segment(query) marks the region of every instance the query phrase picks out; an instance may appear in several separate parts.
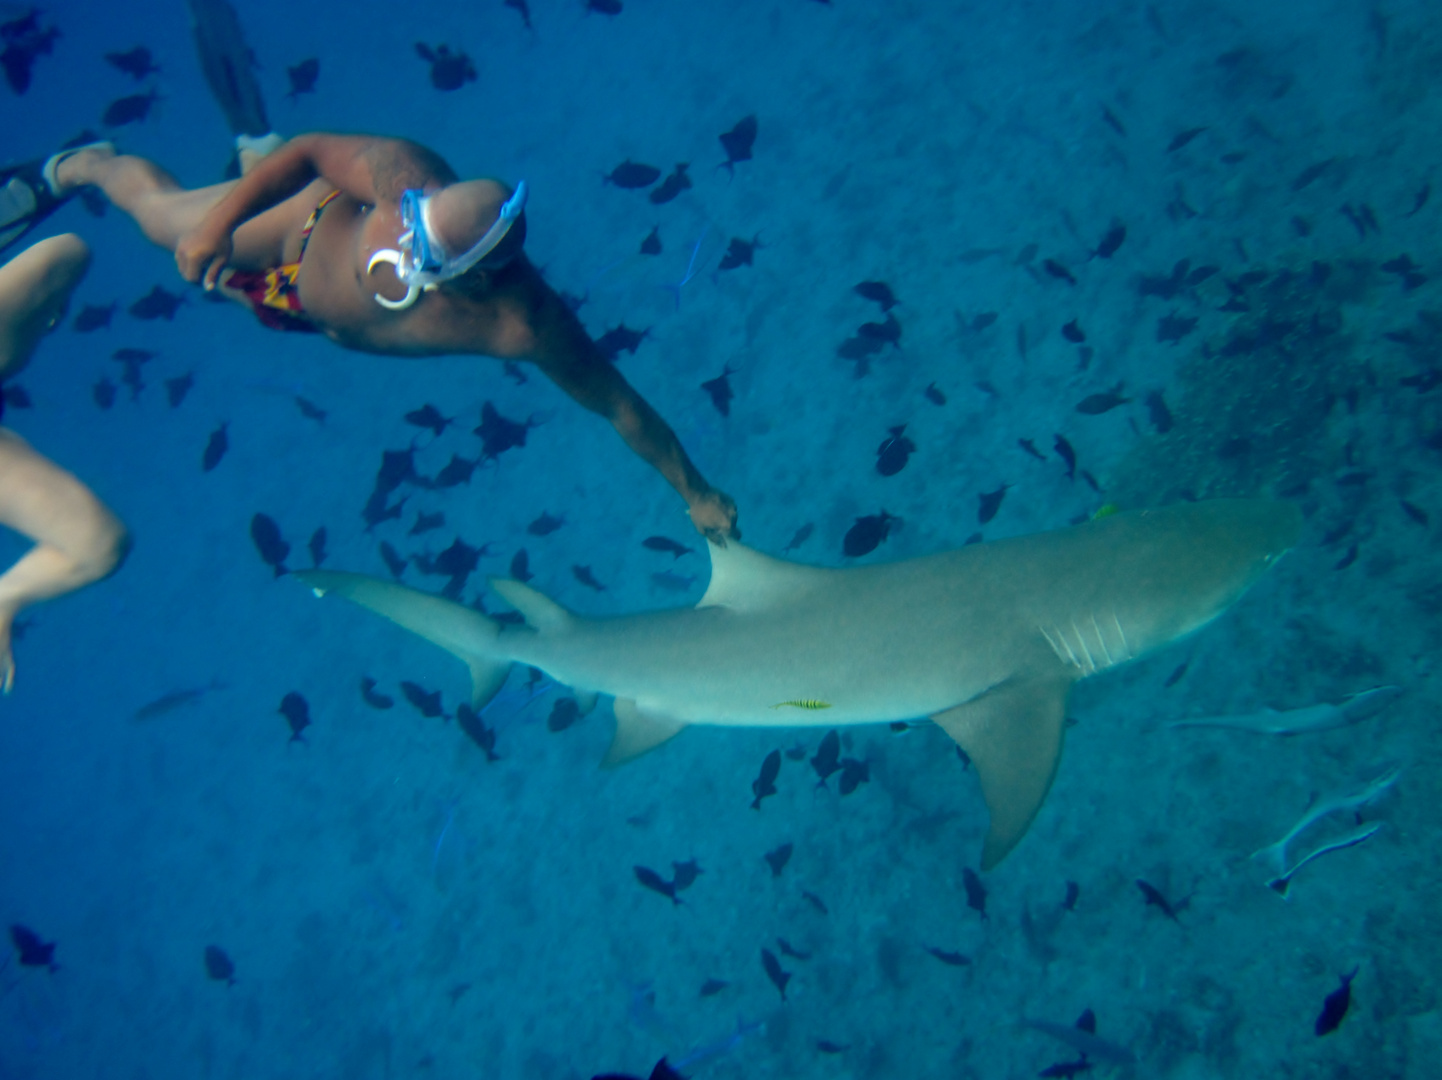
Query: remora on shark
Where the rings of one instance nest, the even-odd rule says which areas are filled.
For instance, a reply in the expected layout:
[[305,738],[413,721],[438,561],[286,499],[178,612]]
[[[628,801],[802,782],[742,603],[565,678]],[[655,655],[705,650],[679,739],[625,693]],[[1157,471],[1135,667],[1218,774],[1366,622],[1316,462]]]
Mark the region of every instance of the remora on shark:
[[1067,695],[1073,682],[1149,653],[1209,623],[1239,598],[1298,538],[1302,515],[1292,504],[1257,500],[1217,500],[1114,515],[1072,527],[885,564],[843,569],[809,567],[769,557],[735,543],[711,547],[712,581],[697,607],[600,618],[580,617],[517,580],[494,580],[491,585],[526,618],[526,627],[505,627],[472,609],[386,580],[316,569],[294,575],[318,593],[344,596],[453,653],[469,665],[477,709],[498,693],[513,663],[532,665],[576,690],[585,710],[600,692],[615,697],[616,732],[604,764],[617,765],[653,748],[691,724],[780,727],[874,723],[931,716],[975,763],[991,818],[980,865],[991,869],[1021,840],[1051,785],[1061,748]]

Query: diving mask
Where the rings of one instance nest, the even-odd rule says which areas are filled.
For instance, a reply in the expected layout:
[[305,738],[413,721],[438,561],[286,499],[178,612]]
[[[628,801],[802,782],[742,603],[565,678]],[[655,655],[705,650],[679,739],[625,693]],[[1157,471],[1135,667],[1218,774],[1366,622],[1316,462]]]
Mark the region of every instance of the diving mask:
[[400,207],[404,231],[398,239],[399,249],[381,249],[373,254],[367,265],[368,275],[380,264],[392,265],[399,280],[408,287],[403,299],[392,301],[377,293],[373,299],[388,310],[406,310],[414,304],[422,291],[428,291],[469,271],[500,244],[524,209],[528,193],[527,184],[522,180],[501,208],[495,221],[480,239],[465,253],[453,256],[447,252],[431,225],[429,212],[433,196],[418,189],[408,189],[401,196]]

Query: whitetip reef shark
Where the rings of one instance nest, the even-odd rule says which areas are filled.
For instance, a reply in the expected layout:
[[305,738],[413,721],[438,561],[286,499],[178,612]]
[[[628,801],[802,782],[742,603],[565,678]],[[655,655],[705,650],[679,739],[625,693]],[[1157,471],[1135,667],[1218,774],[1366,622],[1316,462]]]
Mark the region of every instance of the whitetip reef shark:
[[1298,539],[1302,515],[1292,504],[1260,500],[1215,500],[1113,514],[1084,524],[885,564],[838,569],[807,566],[769,557],[735,542],[711,547],[710,585],[696,607],[599,618],[578,616],[519,581],[496,579],[491,586],[526,618],[525,627],[506,627],[468,607],[388,581],[339,571],[309,570],[294,575],[320,595],[342,595],[453,653],[470,667],[476,709],[497,694],[514,663],[532,665],[575,691],[585,712],[602,692],[615,697],[616,732],[603,764],[615,766],[657,746],[689,725],[792,727],[849,725],[931,717],[964,749],[976,768],[991,817],[980,866],[993,868],[1022,838],[1051,786],[1061,749],[1067,696],[1071,683],[1145,655],[1200,628],[1225,611]]

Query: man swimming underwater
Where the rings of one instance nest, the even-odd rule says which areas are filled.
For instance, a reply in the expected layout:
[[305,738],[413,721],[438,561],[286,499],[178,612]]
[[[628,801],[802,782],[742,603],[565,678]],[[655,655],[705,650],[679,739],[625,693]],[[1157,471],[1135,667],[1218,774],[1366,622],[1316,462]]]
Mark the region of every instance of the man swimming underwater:
[[477,354],[532,362],[577,402],[610,420],[622,438],[684,497],[697,531],[718,542],[738,536],[735,501],[704,480],[665,421],[605,358],[579,321],[523,254],[525,184],[510,190],[494,180],[461,181],[445,161],[426,147],[401,139],[314,133],[294,137],[257,161],[237,180],[188,191],[151,160],[118,154],[108,142],[75,148],[11,174],[32,189],[36,221],[84,185],[94,185],[134,219],[151,242],[174,252],[181,275],[251,307],[262,323],[270,328],[320,332],[347,349],[397,356]]

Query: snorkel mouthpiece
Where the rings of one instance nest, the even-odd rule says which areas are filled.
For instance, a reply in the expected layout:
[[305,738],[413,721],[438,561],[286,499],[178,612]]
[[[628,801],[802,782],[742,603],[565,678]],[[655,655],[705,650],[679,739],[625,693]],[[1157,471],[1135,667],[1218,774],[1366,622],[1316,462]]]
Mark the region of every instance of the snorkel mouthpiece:
[[387,310],[405,310],[415,303],[421,292],[434,289],[442,283],[468,272],[500,244],[524,209],[528,194],[528,185],[522,180],[501,208],[494,223],[468,251],[456,257],[450,257],[430,226],[429,213],[432,197],[420,189],[408,189],[401,195],[400,208],[404,231],[398,239],[399,249],[380,249],[373,254],[367,265],[368,275],[379,264],[392,264],[399,280],[408,287],[403,299],[391,301],[377,293],[373,299]]

